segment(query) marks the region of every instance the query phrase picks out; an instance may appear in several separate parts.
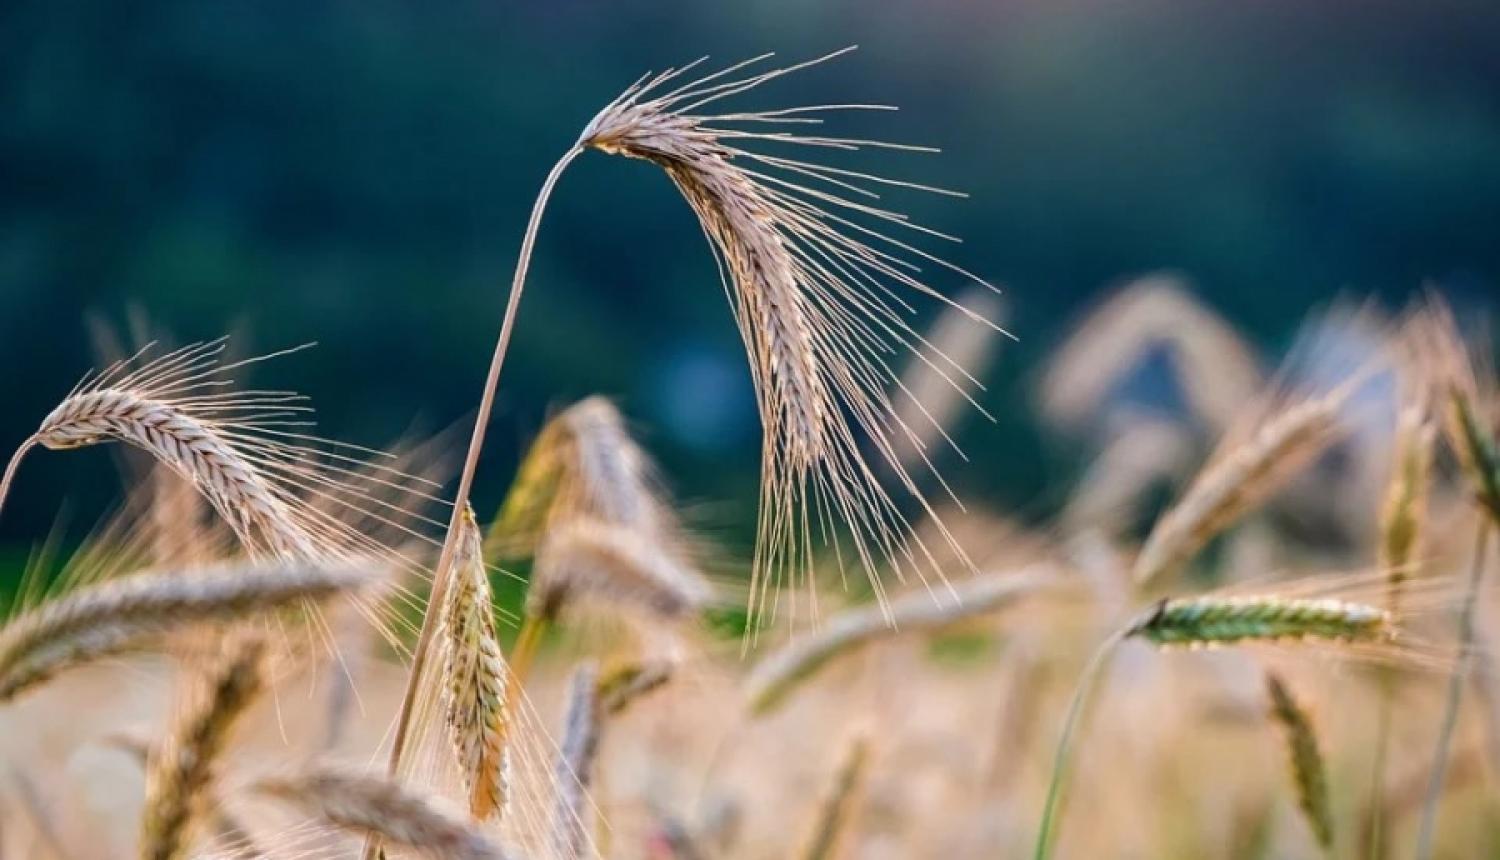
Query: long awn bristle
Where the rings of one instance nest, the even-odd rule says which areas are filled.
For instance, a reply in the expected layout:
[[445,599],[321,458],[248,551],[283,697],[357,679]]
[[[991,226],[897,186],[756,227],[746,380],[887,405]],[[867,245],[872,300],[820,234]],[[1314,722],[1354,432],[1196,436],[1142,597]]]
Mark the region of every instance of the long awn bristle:
[[206,621],[225,621],[321,599],[356,589],[371,580],[366,573],[351,566],[279,565],[236,565],[187,573],[141,574],[90,586],[42,605],[12,620],[0,632],[0,701],[4,701],[70,667],[138,645],[150,637]]
[[147,790],[140,856],[145,860],[175,860],[188,856],[200,819],[212,806],[208,793],[215,766],[237,721],[261,691],[264,681],[262,672],[264,645],[259,639],[241,639],[232,644],[222,665],[215,671],[202,702],[187,710],[160,747],[148,759]]
[[446,722],[468,796],[470,814],[479,822],[502,815],[507,797],[508,762],[506,740],[510,704],[507,695],[507,669],[496,634],[490,584],[483,554],[482,536],[471,509],[465,513],[464,534],[455,557],[453,580],[442,609]]

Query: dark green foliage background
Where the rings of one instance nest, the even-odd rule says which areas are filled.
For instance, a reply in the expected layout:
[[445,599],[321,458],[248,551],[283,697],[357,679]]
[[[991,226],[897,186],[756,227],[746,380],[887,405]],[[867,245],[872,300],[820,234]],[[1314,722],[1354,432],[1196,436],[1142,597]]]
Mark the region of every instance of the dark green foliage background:
[[[411,428],[441,429],[467,416],[479,388],[523,221],[543,172],[596,109],[642,72],[710,53],[726,62],[771,48],[794,60],[859,42],[859,53],[748,100],[759,106],[873,100],[903,105],[902,113],[852,118],[846,130],[943,146],[943,156],[884,154],[850,163],[971,191],[969,202],[900,194],[893,199],[924,223],[968,238],[954,257],[1007,289],[1008,325],[1022,337],[993,368],[987,402],[1001,418],[997,427],[970,419],[961,430],[973,463],[949,468],[959,489],[1039,517],[1055,505],[1078,450],[1044,437],[1031,421],[1035,364],[1111,281],[1167,266],[1191,276],[1215,307],[1274,351],[1305,311],[1343,292],[1399,304],[1411,289],[1435,282],[1467,313],[1500,297],[1500,5],[1487,0],[1359,3],[1056,0],[759,0],[755,2],[362,2],[14,0],[0,5],[0,417],[0,448],[19,441],[91,363],[86,311],[117,322],[138,307],[182,341],[239,331],[258,350],[318,340],[321,348],[262,368],[254,380],[314,395],[326,435],[382,446]],[[695,521],[740,545],[753,512],[758,433],[737,337],[699,231],[666,181],[650,167],[591,155],[566,178],[544,230],[478,494],[485,508],[498,502],[517,454],[551,407],[596,391],[619,397],[666,469]],[[120,492],[103,453],[34,455],[0,524],[0,543],[21,552],[67,511],[75,528],[93,522]]]

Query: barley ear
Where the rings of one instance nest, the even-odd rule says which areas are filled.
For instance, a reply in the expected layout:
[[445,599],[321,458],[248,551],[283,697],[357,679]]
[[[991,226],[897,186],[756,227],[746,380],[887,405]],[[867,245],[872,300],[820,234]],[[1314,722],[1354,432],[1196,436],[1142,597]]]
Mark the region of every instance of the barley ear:
[[264,681],[262,673],[264,643],[257,638],[242,638],[229,645],[227,659],[215,673],[202,701],[186,711],[157,751],[149,757],[147,768],[147,790],[140,853],[143,860],[178,860],[187,856],[203,813],[210,807],[209,790],[216,762],[226,746],[235,723],[261,691]]
[[1272,705],[1272,714],[1285,733],[1293,784],[1297,793],[1298,803],[1320,848],[1326,853],[1331,852],[1333,845],[1333,825],[1326,767],[1312,723],[1283,681],[1274,674],[1268,674],[1267,685]]

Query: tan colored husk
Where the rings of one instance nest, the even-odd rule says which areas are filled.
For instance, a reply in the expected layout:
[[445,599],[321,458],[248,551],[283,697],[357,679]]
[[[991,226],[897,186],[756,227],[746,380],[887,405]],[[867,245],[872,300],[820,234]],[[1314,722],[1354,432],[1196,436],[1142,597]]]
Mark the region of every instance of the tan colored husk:
[[753,714],[765,714],[777,708],[789,695],[831,661],[876,641],[897,635],[938,630],[976,616],[996,612],[1060,581],[1059,573],[1052,564],[1042,563],[1008,574],[990,574],[954,584],[954,593],[935,600],[933,595],[919,591],[901,597],[884,607],[875,606],[853,609],[830,618],[823,626],[760,660],[745,679],[743,687],[746,705]]
[[262,668],[264,644],[256,638],[241,638],[231,642],[222,665],[216,669],[198,703],[192,704],[168,733],[162,745],[148,758],[146,799],[140,853],[143,860],[175,860],[188,856],[201,820],[213,806],[209,794],[216,762],[229,740],[234,725],[260,692],[264,683]]
[[591,519],[577,519],[552,528],[538,557],[528,597],[527,615],[547,619],[554,618],[571,602],[612,601],[615,607],[632,607],[646,612],[656,619],[684,619],[704,609],[713,599],[713,591],[707,580],[640,532]]
[[234,565],[188,572],[129,576],[80,589],[16,617],[0,631],[0,702],[7,699],[65,669],[136,646],[152,636],[207,621],[222,621],[321,599],[357,588],[371,579],[366,573],[353,567],[290,566],[278,565]]
[[359,834],[377,834],[387,843],[436,860],[505,860],[507,854],[482,830],[464,816],[448,809],[442,800],[389,780],[328,769],[315,769],[289,777],[264,779],[255,785],[255,791],[279,799],[340,828]]
[[470,509],[463,520],[465,531],[454,559],[454,578],[442,609],[446,722],[468,798],[469,812],[479,822],[503,815],[508,791],[508,766],[505,742],[508,726],[507,669],[496,634],[489,579],[482,552],[482,536]]
[[1137,558],[1132,576],[1140,589],[1156,585],[1187,562],[1216,535],[1277,491],[1294,472],[1326,448],[1340,434],[1340,411],[1352,388],[1347,384],[1327,394],[1302,401],[1281,410],[1260,424],[1251,437],[1241,440],[1233,439],[1201,472],[1178,501],[1157,522]]

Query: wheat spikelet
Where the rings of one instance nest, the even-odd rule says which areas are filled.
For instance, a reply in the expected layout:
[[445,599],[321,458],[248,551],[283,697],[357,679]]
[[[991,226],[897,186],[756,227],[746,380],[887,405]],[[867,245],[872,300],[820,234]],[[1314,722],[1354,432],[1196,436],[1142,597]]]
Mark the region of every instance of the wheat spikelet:
[[856,436],[867,436],[902,488],[931,516],[933,512],[895,451],[899,439],[923,444],[894,408],[886,387],[901,384],[885,358],[894,343],[911,350],[950,380],[966,372],[942,355],[926,359],[918,346],[929,346],[904,318],[910,307],[900,292],[946,300],[917,276],[919,262],[930,262],[971,279],[973,275],[852,219],[865,218],[926,233],[898,214],[855,199],[876,196],[869,185],[919,186],[742,148],[752,142],[850,150],[882,144],[760,129],[816,122],[820,111],[868,106],[827,106],[708,116],[697,110],[813,63],[732,78],[755,59],[668,90],[685,68],[642,79],[594,117],[581,136],[579,146],[652,162],[662,168],[692,208],[712,246],[748,352],[764,430],[760,531],[750,605],[755,617],[768,609],[769,590],[786,576],[810,579],[812,532],[840,519],[846,526],[858,560],[879,589],[876,567],[883,562],[898,571],[936,567],[860,449]]
[[327,597],[356,588],[370,579],[361,571],[348,567],[236,565],[201,571],[131,576],[80,589],[17,617],[0,630],[0,702],[62,670],[137,645],[148,637],[205,621],[229,619]]
[[1218,533],[1279,489],[1287,478],[1329,444],[1339,432],[1339,412],[1351,389],[1346,385],[1326,395],[1309,399],[1283,410],[1261,424],[1249,439],[1229,444],[1195,480],[1173,507],[1157,522],[1136,560],[1133,577],[1139,587],[1150,585],[1181,567]]
[[437,860],[505,860],[507,855],[476,825],[448,809],[440,799],[428,796],[394,782],[369,776],[350,774],[327,769],[316,769],[292,777],[261,780],[255,787],[259,792],[285,801],[340,828],[363,834],[377,834],[388,843]]
[[202,702],[186,712],[167,736],[163,745],[148,759],[147,790],[140,856],[146,860],[174,860],[187,856],[199,818],[212,805],[207,795],[216,761],[226,744],[235,723],[262,689],[263,643],[256,639],[243,639],[230,646],[224,664],[216,670]]
[[1290,766],[1299,805],[1319,846],[1326,852],[1333,849],[1333,823],[1326,768],[1311,721],[1281,679],[1271,673],[1267,678],[1267,685],[1272,704],[1272,714],[1285,732]]
[[847,831],[860,788],[865,778],[869,755],[869,742],[863,735],[858,735],[849,743],[832,781],[819,805],[811,827],[796,855],[801,860],[830,860],[836,856],[843,837]]
[[551,530],[539,555],[528,597],[527,616],[554,619],[567,604],[576,601],[611,601],[618,605],[640,608],[659,619],[682,619],[706,608],[713,596],[712,588],[696,571],[683,564],[640,533],[618,526],[580,519]]
[[658,489],[650,458],[631,436],[618,409],[608,399],[594,395],[571,406],[548,422],[528,451],[490,535],[491,548],[503,554],[534,554],[549,527],[576,518],[589,518],[656,535],[665,543],[676,543],[676,524]]
[[469,793],[469,811],[477,822],[503,814],[507,792],[507,755],[504,742],[508,723],[507,670],[496,635],[489,580],[482,552],[482,536],[470,509],[463,520],[466,532],[459,544],[454,564],[454,578],[442,609],[446,721],[464,783]]
[[799,686],[831,661],[879,639],[896,635],[939,629],[979,615],[995,612],[1058,581],[1057,572],[1051,565],[1043,564],[1014,573],[983,576],[953,585],[957,594],[937,603],[925,592],[915,592],[892,601],[888,607],[863,607],[833,616],[826,624],[759,661],[744,682],[745,700],[752,713],[765,714],[777,708]]
[[1369,605],[1332,599],[1292,599],[1274,596],[1204,597],[1163,600],[1145,617],[1130,628],[1129,635],[1142,637],[1159,645],[1206,646],[1262,642],[1316,640],[1353,643],[1390,641],[1397,632],[1391,612]]
[[598,692],[597,668],[592,662],[585,662],[575,669],[569,682],[568,699],[563,736],[557,755],[554,782],[557,788],[550,828],[551,856],[564,860],[573,860],[585,856],[589,843],[587,817],[591,808],[588,799],[600,738],[601,719]]

